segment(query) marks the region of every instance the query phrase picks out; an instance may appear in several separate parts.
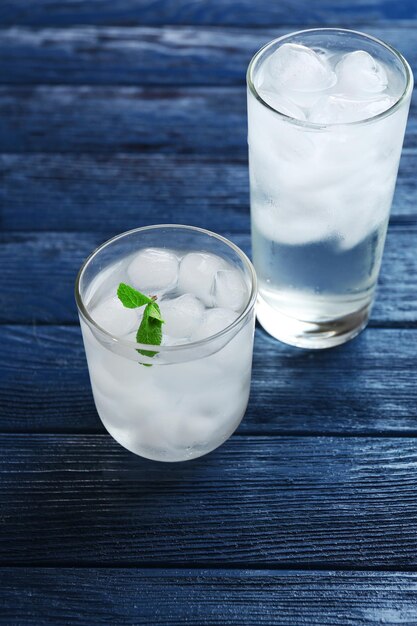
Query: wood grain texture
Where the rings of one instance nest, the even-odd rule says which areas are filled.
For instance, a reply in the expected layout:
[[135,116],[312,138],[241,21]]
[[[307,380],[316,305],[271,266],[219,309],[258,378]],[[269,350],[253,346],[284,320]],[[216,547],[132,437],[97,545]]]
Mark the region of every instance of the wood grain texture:
[[410,626],[417,623],[417,494],[417,396],[416,195],[417,109],[413,102],[377,300],[370,328],[349,344],[326,352],[301,351],[278,343],[257,328],[250,407],[237,433],[220,449],[194,462],[167,465],[139,459],[118,446],[104,430],[94,407],[72,291],[77,270],[88,253],[108,236],[132,227],[159,222],[185,222],[221,231],[249,252],[245,71],[250,57],[266,40],[304,26],[329,25],[356,27],[391,42],[417,67],[415,40],[416,0],[280,0],[174,0],[2,0],[0,10],[0,474],[0,624],[11,626],[58,624],[258,624],[359,626],[384,623]]
[[[245,84],[246,69],[253,54],[267,42],[288,33],[288,26],[265,30],[178,27],[146,28],[123,28],[83,27],[52,29],[41,29],[15,28],[0,30],[0,83],[7,84],[141,85],[215,85]],[[407,27],[403,24],[396,27],[386,26],[378,28],[360,24],[357,28],[386,41],[401,51],[412,67],[417,65],[417,52],[415,44],[415,23],[411,21]],[[303,29],[303,22],[296,28]]]
[[215,452],[193,462],[166,464],[146,461],[124,450],[107,435],[30,435],[0,435],[2,482],[0,486],[2,505],[1,517],[0,564],[51,565],[185,565],[202,567],[219,564],[265,567],[292,565],[296,567],[417,569],[417,544],[415,530],[417,519],[417,448],[413,439],[384,439],[312,437],[280,438],[234,436]]
[[[251,394],[248,409],[239,429],[240,433],[279,435],[283,433],[306,434],[390,434],[417,435],[417,362],[415,356],[417,329],[368,329],[350,344],[327,351],[301,351],[273,340],[260,328],[256,330]],[[79,327],[39,327],[0,326],[0,432],[100,433],[105,431],[94,407]]]
[[[248,160],[233,161],[220,155],[211,157],[153,154],[145,155],[128,153],[112,155],[52,155],[48,154],[0,155],[0,220],[3,230],[55,230],[88,231],[101,229],[103,224],[112,232],[122,232],[142,224],[183,222],[197,224],[208,228],[221,225],[223,229],[249,229]],[[399,189],[400,195],[395,209],[396,213],[404,215],[417,210],[412,201],[412,187],[416,185],[413,164],[417,158],[413,153],[404,157]]]
[[0,327],[0,339],[2,346],[0,357],[0,430],[5,431],[90,432],[88,431],[105,432],[95,409],[91,391],[81,333],[78,327],[33,327]]
[[280,2],[241,0],[177,0],[169,2],[164,0],[97,0],[86,2],[74,0],[2,0],[0,14],[0,22],[4,25],[22,24],[33,25],[114,24],[124,25],[204,24],[243,26],[297,25],[303,22],[312,25],[322,25],[351,26],[365,21],[372,23],[417,18],[417,10],[414,0],[341,0],[336,3],[332,0],[315,0],[313,4],[307,0],[280,0]]
[[145,626],[187,623],[192,626],[244,624],[248,626],[263,624],[286,626],[360,626],[375,624],[411,626],[417,622],[416,573],[338,572],[267,571],[198,570],[192,569],[178,570],[29,568],[1,568],[0,573],[0,601],[2,608],[0,623],[9,626],[41,626],[53,624],[68,624],[69,619],[73,625],[100,624],[128,625],[132,623]]
[[[63,86],[4,87],[0,88],[0,152],[42,152],[55,153],[155,151],[176,153],[221,154],[235,158],[247,154],[246,90],[243,86],[215,88],[121,87]],[[417,148],[417,104],[412,101],[410,117],[404,146],[408,148]]]
[[[97,213],[97,231],[89,233],[21,232],[0,234],[0,323],[62,323],[75,322],[77,317],[73,294],[74,285],[77,273],[83,261],[97,246],[116,233],[103,233],[98,230],[103,225]],[[376,302],[372,314],[372,320],[376,323],[393,323],[414,324],[417,320],[417,296],[415,288],[415,278],[417,271],[417,258],[415,252],[417,236],[417,225],[411,222],[392,224],[388,233]],[[221,216],[217,222],[212,215],[210,228],[230,238],[250,255],[250,236],[246,233],[223,230]],[[197,214],[191,224],[203,225]],[[154,222],[159,223],[158,214],[154,214]],[[244,221],[248,224],[248,215]]]
[[[114,155],[10,154],[0,155],[0,223],[3,230],[19,230],[88,231],[100,229],[104,223],[108,230],[115,233],[135,228],[140,224],[174,223],[179,220],[208,228],[246,231],[249,227],[248,167],[246,158],[235,160],[219,155],[205,156],[119,153]],[[417,215],[415,198],[417,190],[416,170],[417,164],[417,150],[404,150],[400,166],[392,211],[392,220],[409,218]]]

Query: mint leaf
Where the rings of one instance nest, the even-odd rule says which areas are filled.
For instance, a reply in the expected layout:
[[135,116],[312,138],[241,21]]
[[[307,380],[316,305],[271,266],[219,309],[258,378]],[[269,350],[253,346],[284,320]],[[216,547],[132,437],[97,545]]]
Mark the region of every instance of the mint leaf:
[[[160,345],[162,341],[162,323],[164,323],[161,317],[159,306],[152,300],[145,308],[142,320],[136,335],[136,339],[138,343],[156,345]],[[138,352],[145,356],[152,357],[158,352],[139,349]]]
[[123,305],[127,308],[137,308],[149,303],[153,302],[152,299],[126,284],[120,283],[117,291],[117,295]]
[[[136,341],[143,344],[160,345],[162,341],[162,325],[164,321],[161,316],[161,312],[157,303],[155,302],[156,296],[150,297],[145,295],[126,284],[120,282],[117,292],[118,297],[122,303],[127,308],[137,308],[146,305],[141,322],[136,335]],[[137,352],[145,356],[153,357],[158,352],[137,349]],[[143,364],[149,366],[151,364]]]
[[148,316],[153,319],[157,320],[162,323],[164,323],[164,321],[161,316],[161,312],[159,307],[157,303],[153,301],[147,306],[148,312]]

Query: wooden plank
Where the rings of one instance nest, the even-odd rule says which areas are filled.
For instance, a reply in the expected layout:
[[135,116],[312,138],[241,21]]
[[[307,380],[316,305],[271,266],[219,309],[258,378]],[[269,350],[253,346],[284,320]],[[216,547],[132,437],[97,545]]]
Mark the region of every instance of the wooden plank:
[[10,432],[18,431],[77,432],[105,432],[94,406],[80,331],[78,327],[39,327],[35,325],[27,327],[0,327],[0,333],[2,348],[0,359],[0,430]]
[[[247,154],[246,92],[244,87],[199,88],[74,87],[43,86],[33,87],[4,87],[0,88],[0,152],[20,153],[25,152],[118,152],[155,150],[174,153],[221,154],[235,157]],[[417,104],[412,101],[410,118],[405,143],[406,148],[417,148]]]
[[[288,33],[288,26],[268,30],[180,27],[144,28],[118,27],[81,27],[54,29],[42,29],[14,28],[0,30],[0,81],[4,84],[14,84],[135,85],[215,85],[244,84],[247,66],[253,54],[267,42]],[[359,25],[358,29],[363,30],[389,43],[400,50],[412,66],[417,66],[417,53],[415,43],[415,23],[411,21],[409,25],[379,27]]]
[[417,569],[417,545],[415,534],[417,519],[417,449],[413,439],[289,437],[275,438],[234,436],[216,451],[196,461],[174,464],[150,462],[129,453],[105,435],[31,435],[4,435],[0,436],[2,481],[0,488],[2,502],[0,552],[0,565],[146,565],[181,565],[204,567],[210,564],[235,564],[243,567],[308,566],[320,568],[364,568]]
[[[75,233],[31,232],[4,233],[0,235],[0,266],[2,270],[0,277],[0,323],[63,323],[74,322],[77,318],[73,295],[73,287],[78,270],[82,262],[94,248],[110,236],[98,231],[93,233]],[[372,316],[374,322],[412,324],[417,321],[417,302],[415,290],[415,278],[417,271],[417,258],[415,252],[417,225],[411,222],[393,224],[389,230],[379,284],[379,290]],[[250,236],[246,233],[236,233],[223,229],[221,217],[217,222],[212,220],[209,227],[230,238],[250,255]],[[203,225],[197,213],[191,224]],[[158,215],[154,215],[154,222],[159,223]],[[103,225],[98,216],[98,228]],[[48,293],[47,297],[39,296]],[[249,223],[246,216],[247,228]]]
[[[108,230],[116,233],[134,228],[141,224],[160,222],[173,223],[180,221],[197,224],[209,228],[238,229],[247,230],[249,222],[248,169],[246,157],[235,161],[221,155],[201,156],[120,153],[115,155],[9,154],[0,155],[0,218],[3,230],[23,230],[86,231],[100,229],[104,223]],[[406,219],[417,215],[415,199],[417,184],[415,173],[417,153],[414,149],[404,151],[400,167],[392,211],[393,220],[399,217]]]
[[208,153],[223,151],[246,153],[246,97],[244,88],[203,89],[123,88],[95,88],[87,87],[0,87],[0,150],[4,152],[29,152],[38,151],[53,152],[130,151],[152,149],[162,151]]
[[343,0],[336,2],[329,0],[315,0],[314,4],[306,0],[282,0],[278,2],[259,0],[255,3],[250,0],[206,0],[202,2],[195,0],[177,0],[171,3],[164,0],[96,0],[92,2],[80,2],[73,0],[2,0],[0,15],[0,23],[4,25],[23,24],[40,26],[51,25],[94,24],[146,25],[183,24],[205,24],[243,26],[297,25],[301,23],[322,26],[328,25],[347,26],[368,22],[376,23],[388,21],[417,18],[417,8],[413,0]]
[[[260,328],[256,330],[251,395],[246,415],[240,426],[239,433],[270,434],[389,434],[417,435],[417,361],[415,357],[417,329],[381,329],[369,328],[356,339],[344,346],[323,352],[300,351],[273,340]],[[0,356],[0,432],[8,432],[99,433],[104,431],[94,407],[79,327],[40,327],[34,326],[0,326],[1,351]]]
[[187,623],[192,626],[242,624],[242,618],[247,626],[264,624],[286,626],[302,625],[317,626],[360,626],[383,623],[409,625],[417,623],[416,574],[395,572],[273,571],[193,570],[161,570],[90,568],[1,568],[0,573],[0,600],[2,607],[0,623],[10,626],[15,624],[41,626],[48,624],[85,624],[111,623],[115,625],[140,624],[144,626]]
[[[81,231],[101,229],[103,224],[112,232],[122,232],[143,224],[184,222],[210,227],[220,224],[226,229],[249,228],[248,160],[236,161],[219,156],[206,157],[156,154],[143,155],[126,153],[113,155],[66,155],[54,154],[0,155],[0,177],[2,181],[0,193],[0,215],[3,230],[64,230]],[[413,162],[415,157],[404,156],[403,177],[399,185],[400,198],[396,210],[400,215],[416,211],[412,190],[416,185]]]

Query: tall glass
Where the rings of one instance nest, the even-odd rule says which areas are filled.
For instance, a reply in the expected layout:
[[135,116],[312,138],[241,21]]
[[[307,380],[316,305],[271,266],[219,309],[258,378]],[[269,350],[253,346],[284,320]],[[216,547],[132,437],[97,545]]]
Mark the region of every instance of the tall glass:
[[[378,277],[414,79],[408,64],[401,54],[385,43],[362,33],[338,29],[315,29],[293,33],[270,42],[254,55],[248,69],[248,125],[253,261],[259,279],[258,318],[263,327],[273,336],[289,344],[309,348],[325,348],[345,342],[356,335],[367,323]],[[312,49],[333,50],[344,53],[362,49],[387,68],[401,95],[387,110],[361,121],[326,124],[297,120],[287,111],[281,112],[262,97],[257,86],[267,61],[277,49],[285,43],[301,44]]]
[[[257,292],[256,276],[251,263],[243,252],[231,242],[212,232],[189,226],[165,225],[141,228],[122,234],[106,242],[90,255],[84,263],[77,278],[75,292],[94,399],[98,413],[106,429],[121,445],[140,456],[161,461],[181,461],[201,456],[221,445],[237,428],[246,410],[250,388],[254,325],[254,308]],[[211,336],[187,344],[150,346],[106,332],[94,318],[94,303],[98,299],[107,273],[132,255],[149,248],[173,250],[180,255],[195,252],[215,255],[240,271],[247,287],[243,309],[234,321]],[[140,350],[157,353],[152,357],[140,352]]]

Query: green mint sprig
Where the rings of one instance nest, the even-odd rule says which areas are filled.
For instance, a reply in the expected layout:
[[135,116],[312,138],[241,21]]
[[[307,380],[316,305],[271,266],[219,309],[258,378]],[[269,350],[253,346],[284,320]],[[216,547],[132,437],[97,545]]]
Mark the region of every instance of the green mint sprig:
[[[156,296],[149,297],[143,294],[132,287],[124,283],[120,283],[117,291],[117,295],[119,299],[126,308],[138,308],[145,305],[143,316],[140,325],[136,334],[136,341],[143,344],[160,345],[162,341],[162,324],[164,323],[159,306],[156,302]],[[138,349],[137,352],[145,356],[152,357],[158,352]]]
[[141,293],[127,284],[121,283],[120,282],[117,292],[119,298],[123,305],[127,308],[137,308],[149,303],[153,302],[153,299]]

